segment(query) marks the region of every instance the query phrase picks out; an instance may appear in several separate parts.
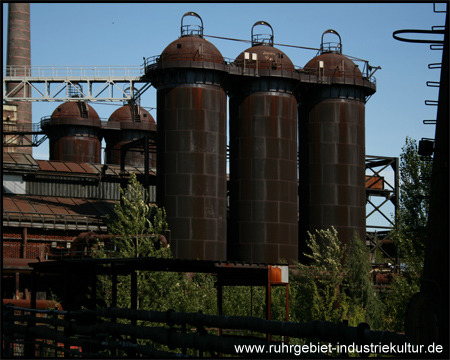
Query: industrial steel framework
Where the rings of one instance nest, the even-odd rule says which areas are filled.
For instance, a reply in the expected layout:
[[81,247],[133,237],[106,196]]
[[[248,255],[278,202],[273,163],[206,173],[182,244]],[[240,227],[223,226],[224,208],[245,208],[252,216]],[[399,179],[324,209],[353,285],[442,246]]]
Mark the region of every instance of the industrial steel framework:
[[[396,265],[397,259],[393,255],[386,252],[382,247],[389,238],[390,231],[396,228],[396,223],[397,211],[399,207],[399,161],[398,157],[389,157],[366,155],[366,229],[372,229],[366,231],[366,244],[369,248],[370,253],[374,254],[376,250],[379,250]],[[387,221],[387,225],[373,225],[367,222],[370,217],[371,221],[377,214]],[[394,208],[394,218],[390,217],[387,211],[392,209],[391,207],[387,208],[389,204],[393,204]],[[393,181],[387,179],[389,170],[393,172]],[[381,199],[381,203],[377,204],[373,198]]]
[[9,124],[3,124],[2,139],[2,145],[10,147],[28,147],[30,146],[35,147],[41,145],[48,137],[44,133],[41,128],[40,123],[31,124],[31,130],[23,125]]
[[[31,66],[27,67],[10,65],[3,67],[3,101],[43,102],[62,101],[83,101],[96,102],[101,101],[116,102],[130,101],[138,98],[152,85],[145,75],[147,71],[156,66],[160,60],[159,55],[144,59],[144,65],[104,66]],[[208,68],[212,64],[213,68],[226,71],[232,75],[252,76],[256,77],[277,74],[283,77],[291,77],[304,83],[317,83],[326,84],[346,82],[345,78],[335,78],[326,73],[322,76],[313,75],[300,69],[296,69],[297,71],[286,73],[282,70],[261,70],[244,67],[235,67],[231,59],[221,64],[205,62],[196,63],[174,59],[180,67],[193,67]],[[364,60],[363,70],[365,78],[353,80],[357,85],[368,86],[375,89],[376,83],[372,70],[377,68],[372,67]],[[29,86],[31,93],[17,96],[18,91]],[[76,99],[69,89],[78,88]],[[8,90],[8,84],[15,84],[14,88]],[[81,90],[80,85],[84,85],[85,91]]]
[[[138,66],[27,66],[3,66],[3,101],[22,101],[26,102],[39,101],[87,101],[91,102],[102,101],[124,101],[136,99],[151,86],[143,77],[143,68]],[[28,86],[31,90],[29,94],[24,92],[22,96],[17,96],[18,91]],[[73,88],[77,89],[78,93],[76,99],[71,92]],[[16,84],[14,88],[7,88],[9,83]],[[85,84],[86,91],[81,90],[80,84]],[[139,89],[137,84],[141,84]]]

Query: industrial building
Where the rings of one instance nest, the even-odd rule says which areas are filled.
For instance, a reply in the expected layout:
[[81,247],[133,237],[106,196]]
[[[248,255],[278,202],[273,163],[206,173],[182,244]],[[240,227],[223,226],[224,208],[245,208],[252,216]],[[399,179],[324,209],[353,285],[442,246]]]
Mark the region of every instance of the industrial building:
[[[118,78],[111,81],[131,81],[127,97],[109,100],[123,101],[123,106],[112,113],[108,121],[100,120],[94,105],[88,104],[89,88],[83,92],[83,79],[76,81],[67,74],[67,95],[50,115],[33,125],[23,114],[31,111],[31,103],[36,100],[30,90],[33,82],[57,80],[33,76],[29,46],[12,46],[17,40],[12,24],[8,36],[7,88],[3,109],[3,254],[4,298],[27,298],[29,262],[88,256],[90,244],[97,237],[107,237],[108,231],[104,217],[113,212],[113,204],[119,200],[119,185],[126,185],[129,173],[135,173],[149,193],[151,201],[166,209],[170,232],[168,236],[175,258],[256,263],[296,262],[304,251],[307,231],[335,227],[346,244],[355,230],[363,240],[366,236],[365,207],[368,197],[382,194],[395,204],[398,199],[395,187],[386,188],[384,179],[377,171],[365,178],[365,103],[376,91],[374,68],[365,61],[360,65],[343,55],[341,38],[335,30],[324,31],[318,54],[303,67],[295,66],[286,54],[275,47],[272,27],[265,21],[256,22],[251,29],[251,46],[231,61],[226,60],[215,46],[203,38],[203,21],[197,13],[189,12],[183,15],[180,37],[169,44],[160,55],[145,59],[140,79]],[[151,85],[157,89],[157,121],[139,104],[139,95]],[[30,150],[49,138],[49,160],[34,159]],[[9,4],[9,20],[29,14],[29,3]],[[104,162],[101,147],[103,138],[106,143]],[[334,42],[324,42],[324,36],[335,37]],[[188,24],[185,18],[193,19],[201,25]],[[96,75],[87,81],[104,81]],[[229,156],[230,174],[225,168]],[[136,90],[137,83],[145,84],[140,90]],[[230,132],[227,140],[227,121]],[[262,27],[267,34],[258,32]]]
[[[317,55],[302,66],[294,65],[287,54],[276,48],[272,27],[265,21],[257,21],[251,29],[251,47],[229,60],[203,34],[203,21],[197,13],[189,12],[182,16],[180,37],[170,42],[161,54],[144,59],[138,76],[82,72],[83,76],[67,73],[59,77],[36,74],[31,65],[29,3],[10,3],[8,17],[8,60],[4,72],[3,123],[2,300],[25,306],[43,308],[52,291],[64,295],[70,311],[78,308],[86,288],[107,263],[121,265],[113,268],[113,277],[126,270],[136,279],[136,270],[155,271],[204,272],[218,274],[218,303],[221,304],[222,286],[230,284],[267,286],[267,318],[270,319],[270,286],[277,285],[286,287],[286,316],[288,321],[288,265],[302,259],[308,232],[335,227],[343,243],[348,244],[355,232],[365,241],[373,255],[377,250],[396,261],[388,231],[395,223],[379,232],[368,232],[366,219],[388,202],[399,205],[398,159],[365,155],[365,104],[376,91],[374,72],[379,68],[343,55],[341,36],[331,28],[323,33]],[[433,157],[429,219],[422,286],[410,300],[405,323],[406,334],[419,343],[437,342],[448,346],[448,227],[442,226],[448,222],[448,40],[431,43],[430,50],[443,50],[441,78],[436,124],[436,139],[421,139],[418,154]],[[113,242],[108,230],[106,218],[120,199],[120,187],[125,186],[132,172],[149,192],[150,202],[166,208],[169,226],[167,237],[176,259],[99,259],[89,259],[91,246],[96,240]],[[51,100],[61,103],[37,125],[31,122],[32,102]],[[99,118],[93,99],[101,101],[100,96],[123,104],[106,121]],[[152,86],[156,89],[157,121],[140,105],[140,95]],[[448,18],[445,26],[423,31],[401,30],[393,34],[397,40],[412,42],[427,41],[398,38],[403,33],[447,34]],[[33,158],[32,148],[49,139],[49,161]],[[119,97],[114,97],[105,89],[119,83],[129,86]],[[395,178],[393,185],[382,176],[385,168],[392,168]],[[390,274],[377,274],[378,286],[389,282]],[[104,84],[101,93],[92,93],[92,83]],[[51,85],[58,83],[67,91],[50,92]],[[132,302],[137,295],[137,281],[132,279]],[[31,89],[43,83],[46,87],[38,94]],[[379,206],[372,202],[373,196],[385,199]],[[367,324],[357,328],[359,341]],[[187,24],[187,18],[193,20],[201,25]],[[106,146],[103,153],[101,144],[104,139]]]

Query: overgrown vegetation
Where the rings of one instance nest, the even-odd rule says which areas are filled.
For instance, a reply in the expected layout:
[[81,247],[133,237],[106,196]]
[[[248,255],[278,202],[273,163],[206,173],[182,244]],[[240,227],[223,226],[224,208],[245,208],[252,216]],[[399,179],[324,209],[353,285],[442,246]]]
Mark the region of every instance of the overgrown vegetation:
[[391,285],[391,291],[386,298],[387,310],[386,326],[391,330],[403,333],[406,309],[412,295],[420,290],[420,280],[422,276],[424,259],[430,188],[429,187],[429,178],[431,177],[432,163],[429,158],[424,158],[419,155],[416,141],[407,136],[400,158],[400,199],[398,213],[396,221],[397,229],[390,234],[396,246],[401,265],[401,271]]
[[[424,179],[430,176],[431,163],[419,157],[415,141],[407,138],[401,157],[400,173],[401,181],[401,197],[397,220],[398,228],[392,235],[400,255],[404,269],[392,284],[392,291],[383,298],[373,288],[368,248],[357,235],[347,241],[349,249],[344,246],[334,228],[317,231],[309,236],[307,243],[309,251],[306,255],[310,260],[309,265],[299,264],[290,273],[290,320],[298,322],[321,320],[337,323],[347,319],[350,327],[366,321],[372,329],[403,331],[404,317],[407,304],[410,298],[419,288],[422,271],[425,240],[425,231],[428,213],[428,184]],[[160,236],[168,227],[164,210],[148,203],[148,196],[132,174],[127,189],[121,190],[122,204],[117,204],[109,225],[111,235],[115,237],[115,250],[108,252],[101,246],[96,247],[93,256],[98,258],[111,257],[133,257],[142,256],[172,258],[170,247],[161,246]],[[143,272],[138,273],[139,309],[163,311],[170,309],[182,312],[196,312],[200,310],[204,313],[217,314],[217,292],[214,284],[215,277],[208,274],[196,274],[192,276],[168,272]],[[264,287],[225,287],[223,295],[223,315],[266,316]],[[272,292],[272,320],[285,320],[285,289],[279,288]],[[130,307],[130,277],[119,276],[117,307]],[[104,275],[100,280],[99,293],[104,306],[111,306],[111,279]]]
[[336,230],[332,228],[324,230],[317,230],[315,235],[310,233],[307,245],[311,253],[304,253],[311,260],[309,265],[298,264],[298,276],[294,273],[291,279],[291,288],[294,293],[293,316],[296,321],[303,322],[315,320],[329,321],[337,323],[347,319],[350,326],[355,326],[361,322],[366,322],[370,324],[372,329],[380,328],[382,324],[382,309],[383,305],[373,289],[370,277],[370,266],[368,262],[369,253],[362,241],[356,233],[350,244],[348,255],[344,258],[347,249],[340,241]]

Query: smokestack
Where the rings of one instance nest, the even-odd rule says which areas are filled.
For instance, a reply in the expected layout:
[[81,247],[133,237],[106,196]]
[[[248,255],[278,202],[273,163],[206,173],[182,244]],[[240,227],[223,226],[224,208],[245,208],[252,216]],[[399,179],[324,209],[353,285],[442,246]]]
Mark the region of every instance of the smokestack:
[[[31,61],[30,22],[30,3],[10,3],[8,9],[8,28],[7,51],[7,74],[13,76],[22,76],[30,73]],[[15,101],[13,102],[7,102],[6,105],[13,105],[17,106],[17,130],[24,130],[31,131],[32,115],[32,107],[30,102]],[[31,134],[19,139],[18,145],[23,145],[20,147],[8,148],[13,151],[26,154],[32,154],[32,150],[31,146],[26,146],[31,144]],[[15,91],[14,96],[17,97],[30,96],[31,90],[29,86],[22,86]],[[19,83],[9,83],[7,89],[8,93],[14,89]]]

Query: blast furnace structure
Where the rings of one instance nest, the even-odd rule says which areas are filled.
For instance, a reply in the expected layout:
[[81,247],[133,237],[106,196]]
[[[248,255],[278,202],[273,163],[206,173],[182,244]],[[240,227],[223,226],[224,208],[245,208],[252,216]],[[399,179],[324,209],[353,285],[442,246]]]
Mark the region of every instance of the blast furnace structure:
[[[355,231],[363,241],[365,237],[365,102],[375,91],[375,84],[367,68],[361,69],[349,58],[343,55],[340,35],[332,29],[324,32],[319,53],[301,69],[295,67],[287,55],[274,47],[273,28],[265,21],[256,21],[251,30],[251,47],[239,54],[234,61],[226,61],[219,50],[203,37],[203,22],[198,14],[189,11],[181,17],[181,36],[168,45],[160,55],[146,59],[140,76],[132,79],[157,88],[157,127],[152,116],[131,98],[111,115],[108,121],[101,121],[85,94],[77,88],[79,79],[68,79],[77,98],[67,98],[51,115],[41,121],[41,127],[50,140],[50,161],[101,164],[101,141],[104,136],[106,143],[106,159],[100,171],[102,181],[124,183],[125,166],[143,175],[146,185],[150,185],[149,172],[153,174],[151,185],[156,185],[156,203],[166,210],[173,253],[176,259],[226,260],[256,263],[279,263],[282,259],[291,262],[302,259],[308,232],[336,227],[341,241],[348,244]],[[227,192],[227,96],[229,96],[230,126],[230,175]],[[156,149],[157,157],[146,163],[149,138],[156,139],[149,150]],[[325,34],[339,37],[339,43],[323,43]],[[186,17],[196,18],[200,25],[184,25]],[[256,26],[270,30],[269,34],[253,34]],[[144,147],[146,156],[134,155]],[[229,199],[229,217],[227,221],[227,194]],[[21,189],[22,193],[34,194],[31,190]],[[16,178],[11,175],[11,189]],[[39,196],[49,193],[45,188]],[[115,195],[108,196],[108,200],[113,200]],[[110,191],[105,184],[105,194]]]
[[[217,48],[203,37],[203,22],[199,15],[193,12],[188,12],[181,18],[181,37],[168,45],[154,63],[146,66],[146,75],[157,90],[157,204],[165,207],[172,234],[174,257],[184,259],[225,260],[226,256],[226,130],[227,98],[223,83],[227,75],[223,57]],[[196,17],[201,21],[201,25],[183,25],[186,16]]]
[[[296,260],[298,239],[297,230],[297,104],[293,91],[298,84],[298,80],[293,80],[294,66],[290,59],[281,51],[273,47],[273,29],[266,21],[259,21],[252,26],[252,47],[241,53],[232,64],[242,69],[242,74],[231,81],[229,93],[230,111],[230,235],[228,239],[228,258],[232,260],[271,263],[277,263],[281,260]],[[255,26],[270,28],[270,34],[254,34]]]
[[[340,35],[334,30],[330,29],[323,33],[319,54],[307,63],[303,70],[316,78],[316,82],[303,85],[300,92],[298,109],[299,113],[299,259],[302,259],[308,232],[314,233],[316,229],[327,229],[333,227],[337,230],[340,241],[348,245],[356,231],[361,240],[365,240],[365,201],[365,106],[366,98],[375,92],[375,84],[369,81],[354,62],[342,54],[342,45]],[[323,43],[325,34],[331,34],[339,37],[339,42]]]

